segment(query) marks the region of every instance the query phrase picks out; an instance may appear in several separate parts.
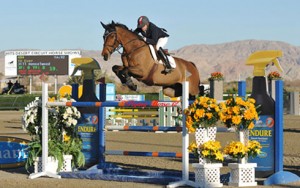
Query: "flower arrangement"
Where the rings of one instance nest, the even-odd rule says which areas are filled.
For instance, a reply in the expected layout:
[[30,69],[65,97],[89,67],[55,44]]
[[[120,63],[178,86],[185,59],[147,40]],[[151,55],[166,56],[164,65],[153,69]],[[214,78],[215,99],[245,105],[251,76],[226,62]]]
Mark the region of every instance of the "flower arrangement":
[[212,73],[211,73],[210,77],[207,79],[210,81],[214,81],[215,80],[219,81],[224,80],[224,75],[220,72],[214,72]]
[[223,155],[220,149],[221,149],[221,145],[220,142],[216,141],[215,141],[209,140],[211,141],[208,141],[199,146],[199,152],[201,156],[211,162],[219,161],[223,161],[224,159]]
[[257,156],[259,154],[260,154],[262,147],[260,143],[258,141],[254,140],[249,140],[247,148],[248,148],[248,151],[247,152],[248,156],[253,158]]
[[221,151],[221,145],[219,141],[213,141],[211,140],[204,143],[198,147],[197,146],[196,142],[194,141],[189,145],[188,149],[190,153],[193,153],[196,158],[202,157],[210,162],[216,162],[223,161],[224,159],[223,153]]
[[270,72],[268,75],[268,80],[277,80],[282,79],[280,75],[277,71],[273,71],[275,72]]
[[207,97],[198,97],[186,110],[185,108],[186,122],[186,127],[188,128],[189,132],[195,132],[196,128],[204,127],[205,128],[215,126],[216,123],[219,119],[218,112],[219,114],[220,109],[215,99]]
[[193,154],[196,158],[200,158],[198,157],[200,156],[198,152],[198,148],[196,142],[197,141],[192,141],[188,147],[188,148],[189,153],[193,153]]
[[232,97],[223,102],[222,102],[218,105],[220,105],[220,109],[219,116],[221,121],[229,128],[233,126],[238,130],[249,129],[253,129],[254,127],[254,120],[258,120],[258,114],[256,110],[255,103],[255,99],[249,98],[248,97],[245,101],[243,98],[239,97]]
[[[80,112],[78,111],[76,107],[56,106],[58,107],[49,107],[48,126],[49,134],[48,139],[49,156],[52,156],[59,161],[59,170],[62,165],[63,159],[63,155],[72,155],[74,161],[72,161],[73,166],[84,166],[84,156],[81,150],[82,146],[82,142],[77,133],[76,129],[77,121],[81,116]],[[34,159],[41,156],[42,152],[42,126],[41,122],[42,116],[41,100],[37,97],[34,101],[30,102],[26,107],[22,118],[23,122],[23,129],[30,134],[31,138],[28,149],[28,158],[26,162],[26,168],[34,164]],[[65,102],[68,101],[75,101],[69,97],[71,96],[67,96],[63,98],[50,98],[47,100],[51,102],[56,100]]]
[[240,159],[245,157],[247,153],[247,147],[242,143],[238,141],[232,141],[229,145],[225,146],[224,151],[223,149],[224,154],[226,154],[233,158]]
[[261,145],[258,141],[253,140],[249,140],[248,145],[246,146],[242,143],[238,141],[233,141],[224,148],[223,152],[233,158],[237,159],[241,159],[245,157],[246,156],[254,158],[255,157],[259,154],[260,154],[262,146]]

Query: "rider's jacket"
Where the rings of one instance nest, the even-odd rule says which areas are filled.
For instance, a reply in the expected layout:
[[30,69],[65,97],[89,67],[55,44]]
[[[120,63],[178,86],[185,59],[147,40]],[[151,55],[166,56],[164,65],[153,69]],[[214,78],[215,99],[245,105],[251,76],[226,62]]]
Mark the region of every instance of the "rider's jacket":
[[153,45],[156,45],[159,39],[159,38],[168,37],[170,36],[166,33],[167,31],[165,29],[157,27],[156,25],[151,22],[149,22],[149,25],[147,31],[145,32],[140,28],[135,29],[135,31],[133,32],[140,33],[145,37],[146,37],[146,42]]

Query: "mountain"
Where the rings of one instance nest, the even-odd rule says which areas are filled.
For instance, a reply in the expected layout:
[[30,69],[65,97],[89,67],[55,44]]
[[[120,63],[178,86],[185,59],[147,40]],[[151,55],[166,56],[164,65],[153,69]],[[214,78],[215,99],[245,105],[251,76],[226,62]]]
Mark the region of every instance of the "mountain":
[[[286,80],[293,80],[300,79],[300,47],[293,46],[289,44],[283,42],[267,41],[247,40],[245,41],[240,41],[228,43],[212,45],[195,45],[187,46],[175,51],[176,56],[193,61],[196,65],[201,75],[201,79],[207,79],[210,75],[210,73],[218,71],[224,74],[225,78],[225,81],[236,81],[240,79],[244,81],[247,77],[252,76],[253,67],[245,65],[246,61],[250,54],[256,51],[265,50],[283,50],[283,57],[278,60],[285,71],[280,75]],[[276,71],[275,66],[272,66],[269,71]]]
[[[265,50],[283,50],[283,57],[278,60],[285,71],[281,74],[284,80],[294,81],[295,80],[300,80],[300,47],[291,45],[287,43],[276,41],[250,40],[245,40],[243,41],[238,41],[212,45],[198,44],[186,46],[170,52],[175,56],[194,62],[198,69],[201,77],[202,82],[206,81],[212,72],[216,72],[217,71],[223,73],[225,77],[225,81],[231,81],[244,80],[248,77],[252,76],[253,67],[245,65],[246,60],[250,54],[256,51]],[[95,58],[100,64],[103,72],[110,76],[115,76],[111,69],[113,65],[122,63],[118,53],[113,54],[109,61],[104,61],[101,55],[101,51],[82,50],[82,56]],[[1,63],[0,70],[3,74],[4,68],[4,50],[0,54],[0,61]],[[276,71],[275,66],[271,66],[268,71]]]

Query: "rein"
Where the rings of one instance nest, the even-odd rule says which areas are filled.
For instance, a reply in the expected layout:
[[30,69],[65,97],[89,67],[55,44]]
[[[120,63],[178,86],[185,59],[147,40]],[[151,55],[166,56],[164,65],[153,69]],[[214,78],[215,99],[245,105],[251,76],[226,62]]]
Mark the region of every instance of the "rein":
[[[116,36],[116,38],[113,45],[109,45],[105,44],[104,46],[106,47],[106,46],[111,48],[115,48],[116,49],[114,49],[111,51],[109,51],[111,54],[116,51],[119,53],[128,57],[134,52],[145,46],[147,46],[147,44],[145,44],[134,49],[129,52],[125,52],[124,50],[122,54],[119,50],[122,48],[125,48],[125,46],[133,42],[133,41],[140,40],[139,38],[135,38],[130,40],[124,44],[123,44],[119,41],[118,40],[117,34],[116,31],[114,31],[109,33],[105,36],[105,40],[103,41],[106,41],[107,37],[112,34],[115,34]],[[119,46],[117,47],[116,48],[115,47],[116,44],[119,43]]]

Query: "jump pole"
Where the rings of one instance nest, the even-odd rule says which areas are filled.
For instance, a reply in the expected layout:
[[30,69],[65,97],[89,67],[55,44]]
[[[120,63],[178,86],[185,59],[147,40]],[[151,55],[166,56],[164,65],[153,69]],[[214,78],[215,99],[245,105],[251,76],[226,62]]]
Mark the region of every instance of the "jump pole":
[[[186,117],[184,113],[183,112],[182,123],[182,180],[177,182],[173,182],[168,185],[167,187],[169,188],[178,187],[184,185],[188,185],[193,187],[197,187],[197,184],[194,182],[189,180],[189,154],[188,150],[189,142],[189,136],[188,132],[186,128]],[[189,83],[188,81],[184,81],[182,85],[183,85],[182,90],[182,101],[181,106],[182,104],[182,110],[188,108],[189,103],[188,99],[189,95]]]

